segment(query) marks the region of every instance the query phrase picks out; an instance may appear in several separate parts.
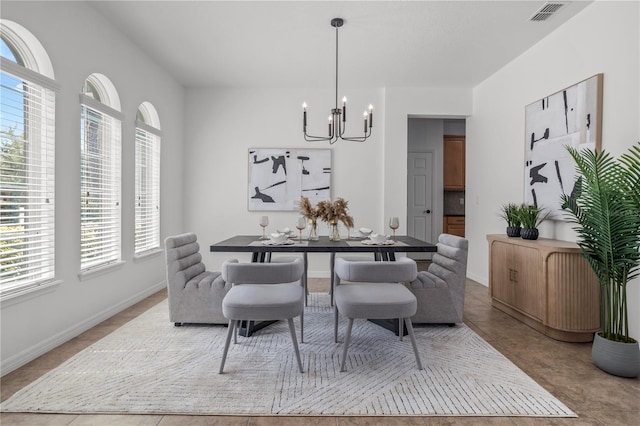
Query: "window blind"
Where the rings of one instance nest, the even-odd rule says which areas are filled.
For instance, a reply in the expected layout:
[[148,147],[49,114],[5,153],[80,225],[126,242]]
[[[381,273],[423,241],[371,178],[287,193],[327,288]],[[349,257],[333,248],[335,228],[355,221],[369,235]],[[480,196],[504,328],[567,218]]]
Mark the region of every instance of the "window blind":
[[140,254],[160,247],[160,137],[150,132],[149,126],[143,126],[143,123],[137,123],[135,146],[135,224],[135,253]]
[[121,121],[82,103],[81,110],[81,270],[87,270],[119,261],[121,257],[121,208],[120,204],[121,190]]
[[55,146],[55,92],[49,88],[29,81],[16,65],[11,73],[0,71],[1,86],[0,109],[0,286],[3,297],[20,292],[31,286],[37,286],[54,279],[55,271],[54,197],[55,181],[54,164]]

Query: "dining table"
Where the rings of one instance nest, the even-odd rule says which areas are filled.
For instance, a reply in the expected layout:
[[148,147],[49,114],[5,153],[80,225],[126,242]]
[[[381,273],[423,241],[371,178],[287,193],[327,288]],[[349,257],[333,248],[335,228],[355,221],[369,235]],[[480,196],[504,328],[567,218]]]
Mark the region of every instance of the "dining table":
[[[237,235],[210,245],[210,252],[223,252],[252,253],[252,262],[270,262],[272,253],[301,253],[304,261],[304,272],[302,280],[306,296],[308,292],[307,283],[309,253],[330,253],[331,306],[333,306],[334,268],[336,253],[372,253],[375,260],[380,261],[394,261],[397,253],[428,252],[432,253],[437,251],[437,245],[406,235],[397,235],[381,243],[375,243],[366,237],[353,237],[336,240],[332,240],[327,236],[321,236],[316,240],[292,237],[283,243],[275,243],[268,239],[263,239],[258,235]],[[246,336],[268,324],[254,324],[241,328],[240,333]],[[305,297],[305,306],[307,306],[307,297]]]

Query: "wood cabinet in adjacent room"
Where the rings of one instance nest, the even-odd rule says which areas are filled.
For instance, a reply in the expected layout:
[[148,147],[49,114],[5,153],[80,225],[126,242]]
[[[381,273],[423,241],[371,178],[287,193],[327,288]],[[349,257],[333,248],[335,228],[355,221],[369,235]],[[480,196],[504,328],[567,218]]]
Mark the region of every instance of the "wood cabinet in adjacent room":
[[465,216],[445,216],[443,223],[443,232],[449,234],[459,236],[465,238]]
[[465,136],[453,136],[445,135],[443,142],[443,185],[445,190],[465,190]]
[[587,342],[593,340],[593,335],[599,328],[599,286],[597,278],[581,255],[577,244],[570,242],[550,239],[526,240],[519,238],[510,238],[505,235],[488,235],[489,247],[489,289],[493,306],[554,339],[571,342]]

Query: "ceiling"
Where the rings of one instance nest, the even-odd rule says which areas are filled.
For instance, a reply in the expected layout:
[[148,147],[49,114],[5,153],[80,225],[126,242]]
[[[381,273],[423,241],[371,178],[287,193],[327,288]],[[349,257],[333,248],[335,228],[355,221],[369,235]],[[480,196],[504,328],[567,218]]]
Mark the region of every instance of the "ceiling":
[[586,7],[590,1],[567,2],[554,16],[544,22],[532,22],[528,19],[543,5],[543,1],[182,1],[89,1],[93,7],[186,87],[332,87],[335,83],[335,30],[329,23],[333,17],[342,17],[346,23],[339,29],[340,87],[473,87],[504,66]]

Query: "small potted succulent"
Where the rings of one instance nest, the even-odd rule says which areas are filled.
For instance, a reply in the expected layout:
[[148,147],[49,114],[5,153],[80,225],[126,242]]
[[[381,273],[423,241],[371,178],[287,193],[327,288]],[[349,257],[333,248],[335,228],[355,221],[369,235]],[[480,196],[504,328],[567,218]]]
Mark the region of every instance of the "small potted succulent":
[[537,240],[539,235],[538,226],[549,216],[549,212],[545,213],[543,209],[536,205],[528,205],[524,204],[520,206],[519,215],[522,224],[521,237],[522,239]]
[[513,203],[507,203],[502,206],[500,216],[506,221],[507,225],[506,232],[509,237],[520,237],[522,225],[520,217],[520,205]]

